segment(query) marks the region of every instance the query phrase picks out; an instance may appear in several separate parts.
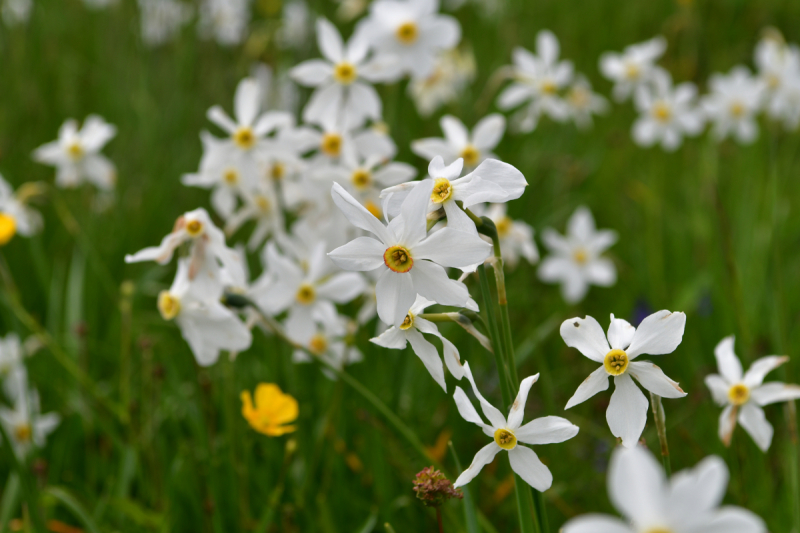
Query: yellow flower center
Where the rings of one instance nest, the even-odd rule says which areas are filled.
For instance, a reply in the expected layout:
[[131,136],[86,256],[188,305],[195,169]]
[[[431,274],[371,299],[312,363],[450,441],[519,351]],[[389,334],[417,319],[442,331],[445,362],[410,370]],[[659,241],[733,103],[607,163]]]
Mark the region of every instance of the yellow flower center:
[[70,158],[76,161],[82,158],[84,154],[84,150],[82,146],[77,142],[73,142],[68,146],[67,151]]
[[419,31],[416,23],[410,21],[404,23],[397,28],[396,33],[396,37],[402,44],[409,45],[413,44],[418,39]]
[[625,71],[626,77],[631,80],[638,79],[640,75],[640,70],[637,65],[629,62],[626,66]]
[[731,386],[728,392],[728,396],[730,401],[732,405],[739,406],[745,404],[749,400],[750,396],[750,391],[748,387],[742,383]]
[[254,146],[256,139],[252,129],[246,126],[244,127],[240,127],[233,135],[233,139],[237,146],[242,149],[248,150]]
[[434,183],[434,186],[431,195],[431,201],[436,204],[441,204],[450,198],[452,194],[452,186],[449,180],[445,178],[437,178]]
[[551,80],[545,80],[541,86],[541,91],[545,94],[552,95],[557,93],[557,85]]
[[333,77],[339,84],[348,85],[355,81],[357,77],[357,68],[351,63],[344,61],[334,65]]
[[30,424],[24,423],[17,425],[14,429],[14,435],[17,442],[27,442],[30,440],[32,433],[32,429]]
[[495,222],[496,229],[499,237],[503,238],[508,235],[510,231],[512,226],[512,222],[510,218],[505,216]]
[[296,299],[300,304],[307,305],[313,303],[316,297],[316,292],[313,286],[307,283],[300,284],[300,286],[296,295]]
[[353,172],[351,177],[351,181],[354,186],[358,189],[364,189],[368,187],[372,182],[372,178],[371,174],[368,170],[364,169],[358,169]]
[[276,162],[271,166],[270,175],[273,180],[278,181],[282,179],[285,175],[286,171],[284,163]]
[[745,107],[742,103],[738,101],[734,101],[730,106],[730,111],[731,115],[735,118],[739,118],[743,116],[745,112]]
[[589,91],[583,88],[579,87],[574,87],[570,92],[568,97],[573,107],[578,108],[585,108],[589,104],[590,98]]
[[585,264],[588,259],[588,254],[585,249],[581,248],[577,248],[573,253],[573,259],[579,264]]
[[463,159],[466,166],[475,166],[479,161],[480,157],[480,153],[478,149],[472,144],[468,144],[462,151],[460,155]]
[[382,210],[377,204],[370,200],[368,200],[364,205],[367,210],[374,216],[379,219],[383,218],[382,217]]
[[13,237],[16,233],[17,224],[14,217],[6,213],[0,213],[0,246],[7,244]]
[[187,232],[191,237],[195,238],[201,235],[204,230],[204,226],[202,222],[198,220],[191,220],[186,224],[186,228]]
[[510,429],[500,428],[495,431],[494,435],[494,439],[498,446],[506,450],[511,450],[516,447],[517,439],[515,435]]
[[268,198],[262,195],[257,195],[255,198],[255,202],[258,208],[264,213],[268,213],[271,208],[271,204]]
[[410,312],[409,312],[404,319],[400,327],[401,330],[407,330],[414,326],[414,315]]
[[629,363],[628,356],[623,350],[618,349],[614,349],[607,353],[604,359],[604,367],[608,374],[615,376],[619,376],[625,372]]
[[224,172],[223,177],[225,182],[229,185],[233,185],[237,184],[239,180],[239,176],[238,172],[234,169],[229,169]]
[[331,157],[338,157],[341,150],[342,139],[340,135],[335,133],[325,133],[322,139],[320,149],[327,155]]
[[663,102],[659,102],[654,105],[652,112],[653,117],[658,121],[662,123],[666,123],[670,120],[672,116],[672,112],[670,106]]
[[651,528],[647,529],[644,533],[674,533],[671,529],[663,527],[654,527],[656,528]]
[[324,335],[320,334],[316,334],[309,340],[309,350],[314,353],[318,355],[322,355],[327,351],[328,345],[328,340]]
[[405,247],[397,245],[387,249],[384,254],[384,261],[387,267],[397,273],[405,273],[411,270],[413,263],[413,259],[409,251]]
[[172,320],[180,313],[181,309],[180,299],[171,294],[169,291],[161,291],[158,297],[157,305],[160,313],[165,320]]

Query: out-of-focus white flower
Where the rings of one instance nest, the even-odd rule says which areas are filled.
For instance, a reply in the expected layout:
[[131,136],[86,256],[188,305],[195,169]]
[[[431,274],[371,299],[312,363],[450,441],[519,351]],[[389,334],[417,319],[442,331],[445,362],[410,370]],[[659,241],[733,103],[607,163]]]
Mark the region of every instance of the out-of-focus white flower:
[[520,256],[532,264],[536,263],[539,259],[539,254],[534,239],[534,229],[528,224],[521,221],[512,220],[507,214],[507,204],[491,204],[487,207],[481,206],[476,206],[470,209],[478,216],[486,216],[494,222],[498,234],[503,262],[513,269],[518,264]]
[[248,249],[253,250],[257,249],[268,236],[283,231],[284,223],[284,215],[273,188],[262,184],[263,185],[253,190],[245,190],[242,195],[243,201],[242,207],[229,218],[225,226],[225,234],[232,235],[243,225],[249,221],[256,220],[256,225],[248,241]]
[[563,89],[573,80],[573,64],[569,61],[559,61],[560,45],[555,35],[546,29],[537,34],[537,46],[535,55],[520,46],[513,51],[513,59],[514,81],[498,97],[497,104],[500,109],[508,110],[527,102],[526,106],[516,115],[519,130],[523,132],[532,131],[537,126],[540,115],[545,114],[556,121],[562,122],[569,118],[569,107],[559,93]]
[[55,184],[60,187],[74,187],[80,185],[84,180],[93,184],[103,191],[113,189],[116,178],[116,170],[113,164],[99,152],[116,134],[116,128],[97,115],[89,115],[82,126],[79,130],[77,121],[72,119],[66,121],[59,130],[59,139],[36,148],[32,157],[38,162],[56,167],[57,171]]
[[767,86],[764,81],[753,76],[745,66],[737,66],[732,69],[728,75],[714,74],[709,78],[709,86],[711,93],[704,97],[702,101],[703,108],[709,120],[713,122],[713,131],[716,138],[720,141],[730,135],[734,137],[741,143],[751,143],[758,137],[758,126],[756,120],[756,115],[761,109]]
[[236,352],[248,349],[252,341],[251,332],[237,316],[220,302],[223,292],[223,283],[199,283],[194,280],[211,274],[207,272],[209,262],[203,265],[195,276],[192,275],[193,261],[191,257],[179,258],[176,276],[170,289],[161,292],[158,297],[158,308],[164,320],[175,320],[184,338],[189,345],[199,365],[208,366],[216,363],[221,349]]
[[56,429],[60,422],[60,416],[56,413],[41,414],[39,396],[37,390],[28,390],[26,385],[14,400],[14,408],[0,407],[0,421],[3,425],[11,440],[11,444],[18,457],[23,458],[31,451],[33,447],[42,448],[46,443],[46,437]]
[[229,46],[239,44],[247,37],[249,23],[251,16],[251,0],[203,0],[200,6],[198,26],[199,34],[205,38],[214,38],[220,45]]
[[606,78],[615,83],[612,91],[615,100],[622,101],[631,96],[635,90],[652,82],[654,75],[658,68],[655,63],[663,54],[667,46],[666,40],[661,35],[647,41],[628,46],[622,53],[607,52],[601,55],[599,62],[599,66],[602,73]]
[[601,257],[602,253],[617,241],[617,234],[612,230],[597,230],[591,211],[582,205],[576,210],[567,223],[567,233],[564,237],[551,228],[544,229],[542,233],[544,244],[552,254],[543,260],[537,273],[541,280],[548,283],[560,283],[564,299],[569,303],[575,303],[583,299],[591,285],[610,286],[616,282],[616,270],[613,263],[607,258]]
[[[447,216],[447,224],[449,228],[477,235],[477,231],[474,223],[464,210],[474,205],[486,202],[502,203],[519,198],[528,184],[521,172],[509,164],[493,159],[487,159],[471,173],[459,178],[463,165],[463,159],[458,159],[446,167],[441,156],[437,156],[430,162],[428,170],[433,186],[426,213],[443,209]],[[384,203],[388,208],[389,215],[393,215],[398,211],[398,207],[411,193],[419,182],[410,182],[385,189],[380,196],[387,199]],[[461,207],[456,202],[462,202]]]
[[138,0],[140,11],[140,20],[142,40],[149,46],[158,46],[174,38],[183,26],[191,19],[193,12],[191,5],[179,0]]
[[282,21],[281,26],[277,34],[277,40],[279,45],[284,48],[300,49],[308,43],[312,30],[312,23],[311,14],[305,0],[291,0],[283,4],[282,17]]
[[491,114],[480,120],[475,126],[471,135],[460,120],[450,115],[443,116],[440,121],[440,126],[446,138],[426,138],[414,141],[411,147],[413,152],[429,161],[438,156],[442,157],[447,166],[459,158],[463,158],[466,168],[473,168],[487,158],[497,158],[492,152],[499,143],[505,131],[506,123],[505,117],[499,114]]
[[636,447],[631,449],[617,448],[614,452],[609,466],[608,481],[608,491],[611,502],[626,520],[599,514],[591,514],[571,519],[562,528],[563,533],[691,533],[706,532],[745,533],[766,533],[767,529],[760,518],[746,509],[730,506],[719,507],[725,494],[728,481],[728,470],[723,460],[715,456],[707,457],[694,468],[681,471],[667,479],[661,466],[645,447]]
[[0,175],[0,246],[4,245],[17,233],[25,237],[29,237],[40,231],[43,224],[41,215],[26,204],[24,195],[15,194],[9,183]]
[[83,3],[88,7],[92,9],[104,9],[110,6],[117,4],[120,0],[83,0]]
[[3,0],[1,9],[3,20],[7,26],[13,26],[28,23],[33,6],[33,0]]
[[578,128],[583,129],[589,128],[593,125],[592,115],[599,114],[605,114],[608,110],[608,101],[603,97],[593,91],[590,83],[584,76],[578,75],[567,92],[565,99],[570,109],[570,115]]
[[282,111],[288,111],[291,115],[296,115],[299,109],[299,102],[300,98],[299,91],[295,83],[291,79],[287,71],[282,71],[277,74],[273,73],[269,65],[262,63],[255,63],[251,70],[251,77],[257,80],[261,97],[261,108]]
[[759,76],[765,83],[767,92],[766,105],[767,112],[772,119],[782,121],[787,130],[795,130],[800,124],[800,49],[795,45],[787,45],[779,34],[765,36],[757,45],[755,51],[755,63],[758,69]]
[[665,151],[675,151],[681,144],[685,135],[692,136],[699,134],[704,126],[704,117],[702,112],[696,105],[697,88],[692,82],[685,82],[673,87],[672,79],[668,72],[658,69],[652,75],[652,84],[638,86],[633,100],[640,116],[632,126],[632,139],[640,146],[649,147],[659,142]]
[[460,25],[453,17],[438,14],[439,0],[377,0],[370,5],[370,14],[359,23],[356,32],[362,33],[379,56],[387,56],[386,61],[395,61],[399,69],[398,73],[408,73],[416,80],[427,78],[434,70],[437,56],[441,51],[456,47],[462,35]]
[[470,50],[461,51],[457,48],[453,48],[438,55],[433,70],[428,77],[412,80],[408,85],[408,93],[414,101],[418,111],[424,117],[429,116],[441,106],[456,101],[463,90],[474,78],[476,69],[474,56]]
[[565,320],[560,327],[561,335],[567,345],[577,349],[586,357],[602,365],[581,384],[566,405],[566,409],[583,402],[601,391],[607,390],[609,376],[614,377],[615,389],[609,404],[606,415],[610,430],[615,437],[621,438],[624,446],[630,448],[636,446],[645,426],[649,401],[634,383],[632,376],[646,389],[656,395],[667,398],[678,398],[687,395],[676,382],[667,377],[659,367],[648,361],[633,361],[641,354],[658,355],[672,353],[682,341],[686,320],[685,313],[662,310],[645,318],[637,328],[622,319],[616,319],[612,313],[607,338],[598,322],[590,316]]
[[[347,319],[339,315],[332,307],[319,314],[317,322],[307,331],[303,331],[301,335],[290,336],[296,342],[310,351],[313,355],[322,359],[335,368],[341,370],[347,365],[353,364],[363,360],[363,355],[350,338],[353,331]],[[301,350],[294,350],[292,357],[294,363],[306,363],[311,361],[311,357],[305,352]],[[323,368],[323,373],[331,379],[336,379],[336,374],[327,368]]]
[[716,403],[724,408],[719,420],[719,437],[725,445],[729,446],[737,421],[748,432],[761,450],[765,452],[769,449],[774,431],[761,407],[769,404],[788,401],[800,398],[800,386],[776,382],[762,383],[767,374],[789,360],[786,356],[769,356],[757,359],[744,374],[741,363],[733,351],[734,337],[730,336],[720,341],[714,350],[720,374],[713,374],[706,376],[705,381]]
[[299,64],[291,70],[291,77],[302,85],[316,88],[303,112],[303,119],[307,122],[318,124],[336,123],[347,129],[361,127],[368,118],[376,122],[381,116],[382,104],[376,90],[369,84],[395,77],[396,64],[383,58],[367,59],[369,44],[362,35],[356,33],[345,46],[337,29],[327,20],[320,18],[317,22],[317,35],[319,47],[326,60],[312,59]]
[[27,369],[23,361],[26,351],[19,338],[16,334],[11,333],[4,338],[0,338],[0,379],[2,379],[3,388],[7,398],[13,402],[28,388],[27,373]]
[[349,22],[361,16],[368,8],[368,0],[335,0],[339,5],[336,11],[336,18],[344,22]]
[[448,227],[427,236],[426,217],[429,200],[434,188],[433,180],[424,180],[415,187],[402,204],[401,215],[395,218],[386,226],[365,208],[338,184],[334,183],[332,190],[333,200],[353,225],[377,236],[379,240],[369,237],[359,237],[327,254],[337,265],[346,270],[365,271],[380,269],[381,273],[376,286],[378,314],[386,324],[400,326],[418,294],[443,305],[465,307],[470,299],[468,290],[461,282],[449,279],[443,267],[459,268],[482,263],[490,253],[491,246],[476,235]]
[[507,450],[512,469],[526,482],[538,491],[544,491],[550,488],[553,478],[551,472],[541,461],[533,450],[518,443],[534,445],[560,443],[572,438],[578,433],[579,428],[564,418],[552,416],[535,419],[522,426],[527,399],[531,386],[539,379],[539,374],[525,378],[520,384],[518,395],[509,410],[508,419],[483,397],[477,388],[468,363],[464,363],[464,370],[486,418],[491,422],[486,424],[475,409],[468,397],[460,387],[456,387],[454,398],[460,415],[466,420],[479,426],[487,436],[495,440],[477,452],[470,466],[455,480],[454,487],[460,487],[470,482],[481,470],[484,466],[492,462],[497,453],[503,450]]
[[465,375],[457,348],[441,334],[435,324],[419,316],[425,309],[435,303],[418,295],[414,303],[399,326],[393,326],[376,338],[371,339],[371,342],[383,347],[393,349],[404,349],[409,342],[414,352],[421,360],[432,377],[445,391],[447,390],[442,362],[434,345],[424,338],[423,333],[431,334],[440,338],[443,344],[443,356],[448,369],[453,376],[459,379]]

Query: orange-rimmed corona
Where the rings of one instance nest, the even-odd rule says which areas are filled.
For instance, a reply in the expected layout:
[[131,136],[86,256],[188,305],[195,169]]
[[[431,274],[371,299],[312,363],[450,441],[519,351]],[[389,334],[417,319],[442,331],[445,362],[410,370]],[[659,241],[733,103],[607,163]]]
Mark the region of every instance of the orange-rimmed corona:
[[397,245],[391,247],[386,250],[383,257],[385,265],[391,270],[397,273],[405,273],[410,271],[413,266],[413,259],[408,249],[402,246]]

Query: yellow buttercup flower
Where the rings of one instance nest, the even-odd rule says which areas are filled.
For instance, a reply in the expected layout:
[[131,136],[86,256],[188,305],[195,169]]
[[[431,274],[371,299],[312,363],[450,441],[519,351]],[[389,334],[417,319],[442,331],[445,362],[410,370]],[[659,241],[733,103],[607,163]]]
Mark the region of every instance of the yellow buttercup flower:
[[0,213],[0,246],[7,244],[16,233],[17,226],[14,217],[4,213]]
[[250,391],[242,391],[241,396],[243,404],[241,413],[253,429],[268,436],[278,436],[295,431],[297,426],[285,425],[296,420],[298,416],[298,403],[291,395],[283,393],[276,384],[260,383],[255,389],[255,406]]

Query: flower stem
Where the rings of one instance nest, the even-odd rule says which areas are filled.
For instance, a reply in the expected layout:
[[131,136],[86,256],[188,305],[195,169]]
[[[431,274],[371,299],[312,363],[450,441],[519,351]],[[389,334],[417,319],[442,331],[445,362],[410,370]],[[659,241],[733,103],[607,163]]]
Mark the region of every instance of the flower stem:
[[671,476],[671,468],[666,430],[665,414],[662,403],[661,397],[651,392],[651,405],[659,439],[661,451],[662,462],[667,476]]
[[436,507],[435,507],[437,519],[439,533],[444,533],[441,510],[439,506],[438,506]]

